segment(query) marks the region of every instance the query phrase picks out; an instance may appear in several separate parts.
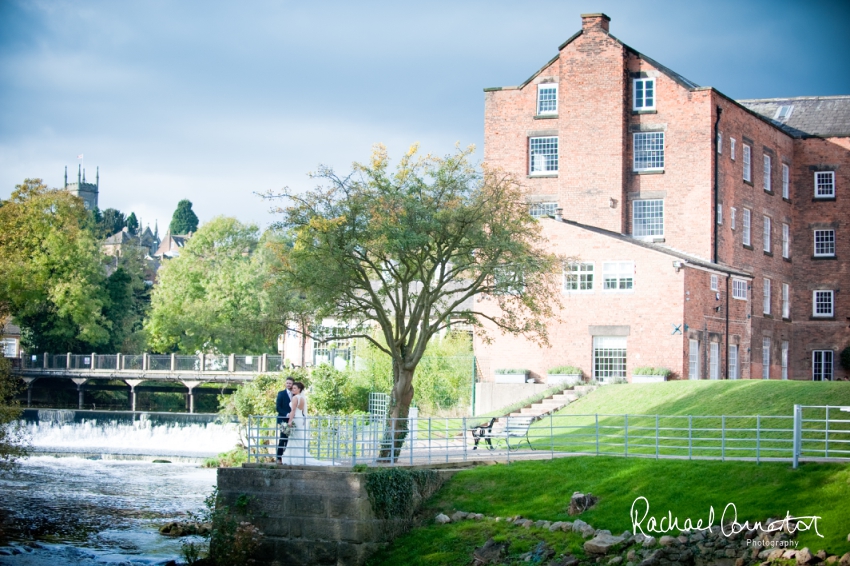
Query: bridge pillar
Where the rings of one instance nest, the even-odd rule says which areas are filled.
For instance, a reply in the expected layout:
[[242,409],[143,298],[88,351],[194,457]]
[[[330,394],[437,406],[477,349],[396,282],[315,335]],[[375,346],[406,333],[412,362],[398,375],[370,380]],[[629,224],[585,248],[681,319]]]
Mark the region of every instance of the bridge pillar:
[[203,373],[205,369],[205,354],[200,352],[199,356],[200,366],[200,372]]
[[116,356],[116,371],[120,371],[121,369],[121,362],[122,354],[118,353]]
[[95,370],[96,368],[96,353],[92,353],[91,355],[90,368],[91,370]]
[[170,371],[175,373],[176,369],[176,354],[172,353],[170,357]]
[[261,358],[260,365],[260,373],[265,373],[269,370],[267,370],[268,364],[268,354],[263,353]]
[[43,368],[45,369],[49,369],[49,354],[45,352],[43,355]]
[[[82,385],[89,380],[86,378],[72,378],[72,381],[77,385],[78,391],[78,407],[81,411],[83,409],[83,405],[84,397],[83,390],[81,389]],[[70,354],[67,355],[70,357]]]
[[131,388],[130,394],[131,408],[132,412],[136,412],[136,400],[135,387],[145,380],[137,379],[124,379],[125,383]]
[[231,353],[229,356],[228,363],[228,371],[232,373],[233,372],[235,371],[235,354]]
[[147,371],[149,369],[148,366],[149,362],[147,353],[143,353],[142,368],[143,371]]
[[[194,402],[193,389],[197,386],[204,382],[201,381],[193,380],[180,380],[188,389],[189,412],[194,414]],[[203,354],[200,355],[203,356]]]
[[32,399],[32,384],[39,378],[27,377],[22,377],[23,381],[27,384],[27,405],[28,409],[31,405]]
[[66,358],[66,365],[65,369],[71,369],[71,358],[72,354],[71,353],[67,353]]

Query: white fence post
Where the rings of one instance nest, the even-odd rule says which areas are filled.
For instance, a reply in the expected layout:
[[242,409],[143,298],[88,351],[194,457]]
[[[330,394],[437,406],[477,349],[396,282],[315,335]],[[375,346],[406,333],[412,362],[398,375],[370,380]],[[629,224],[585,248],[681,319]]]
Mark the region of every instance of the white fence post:
[[802,428],[802,406],[795,404],[793,416],[794,420],[793,443],[793,467],[795,470],[798,466],[799,458],[801,454]]

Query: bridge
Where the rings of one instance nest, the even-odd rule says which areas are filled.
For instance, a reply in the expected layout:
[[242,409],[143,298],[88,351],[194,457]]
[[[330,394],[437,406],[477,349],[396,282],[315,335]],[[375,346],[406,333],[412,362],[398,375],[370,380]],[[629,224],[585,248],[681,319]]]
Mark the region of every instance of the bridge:
[[46,353],[38,355],[23,355],[12,371],[22,378],[28,387],[28,404],[31,403],[33,382],[41,378],[68,378],[76,384],[79,394],[79,408],[83,405],[83,385],[90,380],[123,380],[130,388],[131,409],[135,412],[136,400],[135,388],[142,382],[180,382],[188,389],[189,412],[194,412],[194,388],[203,383],[242,383],[253,380],[257,374],[284,370],[282,357],[278,355],[242,355],[232,354],[226,355],[200,354],[192,356],[183,355],[129,354],[52,354]]

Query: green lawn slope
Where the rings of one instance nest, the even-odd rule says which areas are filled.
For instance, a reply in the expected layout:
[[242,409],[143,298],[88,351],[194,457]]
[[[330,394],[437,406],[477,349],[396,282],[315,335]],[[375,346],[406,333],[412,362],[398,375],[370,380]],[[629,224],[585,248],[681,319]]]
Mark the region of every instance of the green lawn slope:
[[[842,554],[850,549],[847,536],[850,531],[850,466],[839,464],[805,464],[795,470],[788,464],[769,463],[663,460],[602,457],[575,457],[487,466],[459,473],[427,503],[423,512],[424,525],[401,537],[371,560],[369,564],[450,565],[469,565],[472,551],[491,537],[511,541],[512,554],[527,551],[540,540],[547,540],[558,551],[580,552],[581,544],[573,535],[529,530],[488,521],[443,525],[435,525],[432,519],[439,511],[448,514],[458,510],[502,517],[519,515],[535,520],[572,520],[580,518],[597,528],[604,528],[616,533],[633,529],[629,511],[636,498],[643,495],[650,503],[649,515],[658,519],[670,513],[682,523],[686,517],[707,523],[710,507],[714,508],[717,521],[728,503],[735,503],[739,522],[763,520],[772,517],[819,515],[817,527],[823,538],[811,531],[799,534],[800,547]],[[590,492],[599,497],[597,506],[572,519],[565,512],[574,491]]]

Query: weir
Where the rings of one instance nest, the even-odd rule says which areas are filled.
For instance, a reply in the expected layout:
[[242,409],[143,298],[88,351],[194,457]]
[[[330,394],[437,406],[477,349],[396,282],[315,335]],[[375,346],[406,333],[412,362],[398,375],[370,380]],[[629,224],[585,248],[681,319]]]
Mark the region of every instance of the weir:
[[232,449],[240,443],[240,430],[237,422],[222,422],[217,415],[209,414],[90,411],[51,409],[25,409],[21,421],[31,439],[31,444],[35,453],[44,452],[55,454],[163,456],[184,457],[200,459],[213,456]]

